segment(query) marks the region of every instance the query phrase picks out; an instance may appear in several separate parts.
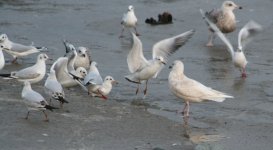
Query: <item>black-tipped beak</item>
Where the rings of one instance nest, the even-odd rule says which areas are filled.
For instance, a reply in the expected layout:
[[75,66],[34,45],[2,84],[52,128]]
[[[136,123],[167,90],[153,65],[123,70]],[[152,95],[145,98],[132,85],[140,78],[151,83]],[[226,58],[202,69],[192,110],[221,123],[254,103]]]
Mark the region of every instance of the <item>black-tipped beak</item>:
[[161,63],[165,65],[166,65],[166,62],[162,61]]
[[118,82],[114,80],[113,82],[112,80],[112,84],[116,84],[117,86]]
[[239,6],[238,9],[243,9],[243,7],[241,6]]
[[172,69],[173,67],[174,66],[169,66],[169,69]]

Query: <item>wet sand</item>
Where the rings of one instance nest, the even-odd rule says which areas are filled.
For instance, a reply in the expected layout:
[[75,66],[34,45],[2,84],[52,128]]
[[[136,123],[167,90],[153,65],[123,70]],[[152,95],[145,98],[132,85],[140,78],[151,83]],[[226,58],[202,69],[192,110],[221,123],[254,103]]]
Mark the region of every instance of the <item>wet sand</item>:
[[[107,101],[89,97],[79,88],[73,88],[65,91],[69,104],[64,105],[64,109],[48,113],[50,122],[43,122],[43,114],[39,112],[32,112],[28,121],[24,120],[27,111],[20,97],[22,85],[14,81],[7,81],[0,78],[0,113],[1,117],[0,128],[0,141],[1,149],[42,149],[121,150],[136,149],[140,150],[161,149],[169,150],[192,149],[254,150],[258,149],[271,150],[273,146],[272,142],[273,134],[273,99],[272,78],[273,46],[272,41],[273,29],[272,0],[236,2],[244,8],[235,12],[237,17],[239,30],[250,18],[263,25],[265,31],[259,35],[247,46],[246,55],[249,62],[247,69],[248,78],[240,79],[240,73],[233,65],[223,43],[219,39],[215,39],[215,48],[205,48],[208,36],[207,28],[199,12],[199,8],[206,10],[219,7],[223,1],[203,1],[199,0],[187,1],[146,0],[136,1],[127,1],[115,0],[111,2],[104,0],[98,2],[85,0],[77,2],[72,0],[62,1],[46,0],[42,1],[30,0],[7,0],[0,3],[0,32],[8,34],[11,40],[21,43],[29,44],[33,41],[35,45],[48,47],[47,54],[54,60],[63,55],[65,50],[61,40],[66,39],[78,46],[90,47],[92,59],[96,61],[103,77],[111,74],[120,84],[114,87]],[[144,101],[145,105],[138,106],[135,101],[142,100],[142,94],[135,96],[136,85],[127,82],[123,77],[129,73],[125,58],[130,48],[130,36],[128,31],[124,32],[126,37],[122,39],[118,39],[121,29],[120,22],[122,15],[130,4],[134,4],[136,15],[139,21],[138,30],[144,49],[144,54],[147,58],[151,58],[151,49],[153,44],[158,41],[194,28],[197,32],[189,42],[170,58],[168,64],[177,59],[181,59],[185,64],[185,71],[188,76],[216,89],[232,95],[236,98],[227,100],[222,103],[207,102],[191,105],[191,116],[186,127],[182,120],[182,116],[175,112],[183,106],[183,102],[171,94],[168,88],[167,79],[169,72],[167,68],[163,69],[158,78],[149,81],[148,95]],[[156,16],[164,11],[170,11],[173,15],[173,25],[151,26],[145,23],[146,18]],[[35,62],[37,54],[19,60],[19,65],[7,64],[1,73],[5,73],[31,65]],[[236,32],[226,35],[236,47],[238,30]],[[43,82],[33,85],[37,91],[43,93]],[[49,68],[53,61],[47,62]],[[6,53],[6,59],[12,59]]]

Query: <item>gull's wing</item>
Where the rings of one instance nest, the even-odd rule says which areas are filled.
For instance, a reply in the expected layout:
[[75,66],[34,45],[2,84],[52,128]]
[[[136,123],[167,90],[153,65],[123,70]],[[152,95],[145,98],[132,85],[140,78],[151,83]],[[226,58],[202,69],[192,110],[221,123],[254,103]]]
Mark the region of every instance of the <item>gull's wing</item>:
[[262,26],[254,21],[249,21],[240,31],[238,35],[238,49],[243,50],[245,48],[246,44],[250,42],[251,41],[253,36],[254,36],[261,31],[262,31]]
[[223,15],[222,14],[222,11],[219,9],[214,9],[209,12],[206,12],[205,15],[210,21],[216,24],[218,21],[219,16]]
[[75,70],[74,65],[76,58],[77,54],[76,50],[77,49],[73,50],[72,55],[68,58],[67,69],[69,73],[75,74]]
[[26,100],[30,102],[40,104],[40,102],[44,100],[44,98],[38,93],[32,90],[27,90],[29,91],[25,91],[25,93],[22,93],[22,97]]
[[97,85],[101,85],[103,83],[103,79],[102,79],[101,75],[94,72],[89,72],[91,73],[88,73],[86,77],[85,77],[83,82],[85,86],[86,85],[88,84],[88,83]]
[[[33,68],[34,67],[29,67],[24,69],[23,69],[16,72],[15,73],[15,78],[24,79],[31,79],[36,78],[41,75],[39,74],[41,73],[37,73],[37,69]],[[14,73],[11,73],[11,77],[13,74]]]
[[[153,58],[159,56],[163,57],[165,62],[167,62],[169,56],[174,53],[188,41],[192,36],[195,32],[195,30],[190,30],[188,31],[173,37],[166,39],[160,41],[156,43],[153,47]],[[154,76],[153,78],[156,78],[159,73],[163,68],[165,66],[162,66],[157,72]]]
[[47,79],[45,83],[45,88],[51,92],[56,92],[63,93],[63,89],[61,85],[57,80]]
[[202,9],[200,9],[200,12],[203,18],[208,25],[220,38],[226,45],[228,48],[228,50],[233,60],[234,54],[234,49],[230,42],[225,36],[218,28],[215,24],[210,21],[205,15]]
[[133,43],[132,48],[129,52],[128,56],[127,57],[127,61],[128,67],[130,72],[132,73],[136,72],[136,71],[141,69],[149,63],[146,59],[143,54],[142,43],[138,37],[133,33],[132,32],[133,39]]
[[74,51],[75,49],[76,51],[76,49],[73,44],[69,43],[67,40],[63,40],[63,43],[66,49],[66,54]]
[[190,39],[195,32],[195,30],[190,30],[186,32],[170,38],[162,40],[156,43],[153,47],[153,58],[157,58],[155,57],[160,56],[164,58],[164,61],[167,61],[168,57],[169,56],[174,53]]

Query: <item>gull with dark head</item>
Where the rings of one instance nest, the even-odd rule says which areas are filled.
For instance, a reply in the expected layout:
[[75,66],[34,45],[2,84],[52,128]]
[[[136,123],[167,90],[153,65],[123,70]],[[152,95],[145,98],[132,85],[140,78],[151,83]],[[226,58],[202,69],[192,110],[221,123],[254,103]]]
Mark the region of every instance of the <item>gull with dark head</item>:
[[202,14],[204,19],[206,22],[210,27],[220,38],[226,45],[231,56],[233,62],[235,66],[239,68],[242,74],[243,79],[244,78],[247,77],[246,70],[247,60],[244,53],[245,46],[251,41],[253,36],[254,36],[261,31],[262,31],[262,29],[261,25],[260,25],[254,21],[250,21],[239,31],[238,38],[238,46],[236,50],[234,48],[230,42],[226,37],[213,22],[210,21],[204,14],[202,10],[200,10],[201,14]]
[[[235,31],[236,27],[236,18],[234,12],[233,14],[233,10],[238,9],[242,9],[242,7],[237,5],[232,1],[225,1],[222,3],[222,7],[219,9],[214,9],[209,12],[206,12],[205,14],[208,19],[215,24],[219,28],[221,32],[225,33],[229,33]],[[209,47],[213,46],[213,40],[215,36],[214,33],[214,31],[209,28],[210,33],[209,40],[207,44]]]
[[3,49],[9,54],[12,55],[14,59],[13,58],[12,62],[15,63],[18,57],[23,57],[31,54],[40,52],[45,49],[47,48],[43,47],[36,47],[32,45],[29,45],[29,46],[17,43],[10,41],[7,35],[5,34],[1,34],[0,37],[0,43],[7,48]]
[[27,115],[25,119],[29,119],[28,118],[30,111],[42,111],[44,113],[45,117],[45,121],[49,121],[47,114],[46,115],[45,110],[48,110],[53,111],[53,109],[57,109],[57,108],[50,106],[47,102],[42,95],[37,92],[33,90],[32,90],[30,82],[26,81],[24,83],[23,91],[22,89],[21,97],[23,98],[24,102],[27,107],[28,110]]
[[137,87],[136,94],[137,94],[139,90],[139,85],[142,81],[146,81],[146,86],[144,92],[144,96],[146,96],[147,90],[147,86],[148,80],[152,78],[156,78],[159,73],[163,67],[166,63],[169,56],[174,53],[182,46],[191,38],[195,31],[194,30],[190,30],[186,32],[173,37],[162,40],[158,42],[153,46],[153,51],[152,49],[153,55],[151,56],[153,56],[151,60],[147,60],[144,56],[143,54],[142,43],[138,37],[133,33],[132,32],[133,38],[133,45],[127,57],[127,62],[129,70],[132,74],[125,76],[126,79],[131,82],[138,84],[138,89]]
[[226,94],[215,90],[211,88],[206,86],[195,80],[188,78],[184,73],[184,65],[182,61],[176,60],[170,68],[172,68],[171,72],[170,72],[168,80],[169,84],[169,87],[172,93],[179,98],[181,98],[185,101],[185,105],[183,109],[183,114],[188,117],[189,115],[190,106],[190,102],[201,102],[205,100],[215,101],[218,102],[222,102],[227,98],[233,98],[233,96],[230,96]]
[[5,77],[4,79],[15,79],[21,82],[28,81],[31,83],[36,83],[40,81],[44,78],[46,71],[46,64],[45,62],[48,58],[49,57],[45,54],[43,53],[38,55],[36,63],[32,66],[28,67],[18,71],[14,71],[9,74],[0,74],[0,76]]
[[130,6],[129,4],[127,13],[124,14],[121,22],[122,28],[121,35],[120,33],[120,38],[124,37],[123,36],[123,34],[125,27],[128,28],[134,28],[135,32],[135,33],[138,37],[139,35],[136,28],[137,23],[137,19],[134,12],[134,8],[131,4]]

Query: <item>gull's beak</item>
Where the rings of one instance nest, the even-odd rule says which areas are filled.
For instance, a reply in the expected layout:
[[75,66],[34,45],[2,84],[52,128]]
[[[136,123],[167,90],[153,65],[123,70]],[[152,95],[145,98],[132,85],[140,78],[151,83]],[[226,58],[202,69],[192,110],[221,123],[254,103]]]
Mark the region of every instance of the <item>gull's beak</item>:
[[235,8],[240,9],[242,9],[244,7],[236,5],[235,4]]
[[165,65],[166,65],[166,62],[162,61],[160,62]]
[[173,67],[174,66],[169,66],[169,69],[172,69]]
[[81,55],[84,57],[86,57],[86,55],[84,54]]
[[118,82],[114,80],[113,79],[112,84],[118,84]]

